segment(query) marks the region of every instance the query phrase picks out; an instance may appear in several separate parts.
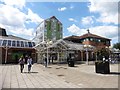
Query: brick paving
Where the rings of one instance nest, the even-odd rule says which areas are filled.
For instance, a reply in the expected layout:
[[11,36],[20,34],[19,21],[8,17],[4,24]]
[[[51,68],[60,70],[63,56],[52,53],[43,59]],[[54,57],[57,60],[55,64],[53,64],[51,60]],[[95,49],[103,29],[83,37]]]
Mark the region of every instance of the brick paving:
[[23,73],[20,73],[20,69],[19,65],[4,65],[0,66],[0,71],[1,69],[0,75],[2,79],[0,79],[1,80],[2,80],[0,84],[1,88],[118,88],[118,73],[119,75],[118,69],[118,65],[114,64],[115,65],[110,65],[110,68],[112,73],[110,74],[99,74],[95,73],[95,69],[94,65],[89,65],[81,64],[77,65],[74,67],[68,67],[66,64],[50,65],[46,69],[43,65],[39,64],[34,64],[32,68],[32,69],[31,73],[27,73],[27,65],[25,65],[25,68]]

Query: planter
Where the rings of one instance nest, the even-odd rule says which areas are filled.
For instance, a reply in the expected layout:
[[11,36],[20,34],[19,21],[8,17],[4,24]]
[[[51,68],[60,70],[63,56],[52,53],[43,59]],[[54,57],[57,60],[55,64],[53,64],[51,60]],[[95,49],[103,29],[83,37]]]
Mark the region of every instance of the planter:
[[68,61],[68,66],[70,67],[74,67],[74,61]]
[[95,69],[96,73],[109,74],[110,73],[110,69],[109,62],[103,61],[99,62],[95,62]]

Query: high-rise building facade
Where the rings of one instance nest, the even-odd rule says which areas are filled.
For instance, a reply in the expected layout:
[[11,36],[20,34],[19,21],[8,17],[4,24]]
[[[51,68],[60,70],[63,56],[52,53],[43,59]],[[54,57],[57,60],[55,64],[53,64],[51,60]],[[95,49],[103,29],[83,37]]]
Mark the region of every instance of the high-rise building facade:
[[63,31],[63,27],[61,22],[54,16],[51,17],[41,22],[36,29],[36,35],[34,39],[33,40],[37,43],[35,44],[46,41],[51,41],[55,42],[55,41],[60,39],[64,36],[62,35]]

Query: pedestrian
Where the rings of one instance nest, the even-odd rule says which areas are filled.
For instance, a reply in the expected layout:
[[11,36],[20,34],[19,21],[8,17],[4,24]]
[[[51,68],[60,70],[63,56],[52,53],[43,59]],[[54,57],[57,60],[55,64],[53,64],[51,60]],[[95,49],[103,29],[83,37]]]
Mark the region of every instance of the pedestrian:
[[45,67],[47,67],[47,57],[45,55],[44,64],[45,62]]
[[25,60],[23,56],[21,56],[20,60],[19,58],[20,69],[21,73],[23,72]]
[[28,73],[30,73],[33,62],[32,58],[29,56],[27,61],[28,69]]

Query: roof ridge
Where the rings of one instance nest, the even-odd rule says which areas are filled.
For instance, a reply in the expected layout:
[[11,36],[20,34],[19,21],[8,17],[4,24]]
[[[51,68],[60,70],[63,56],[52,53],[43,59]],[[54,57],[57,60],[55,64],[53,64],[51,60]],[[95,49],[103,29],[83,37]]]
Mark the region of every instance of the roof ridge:
[[[94,34],[90,33],[85,34],[84,34],[80,36],[79,36],[81,40],[82,37],[86,37],[84,36],[86,35],[87,38],[87,36],[91,37],[94,36],[92,37],[104,38],[102,39],[107,39],[111,40],[111,39],[104,37]],[[92,36],[90,36],[90,35],[91,35]]]

